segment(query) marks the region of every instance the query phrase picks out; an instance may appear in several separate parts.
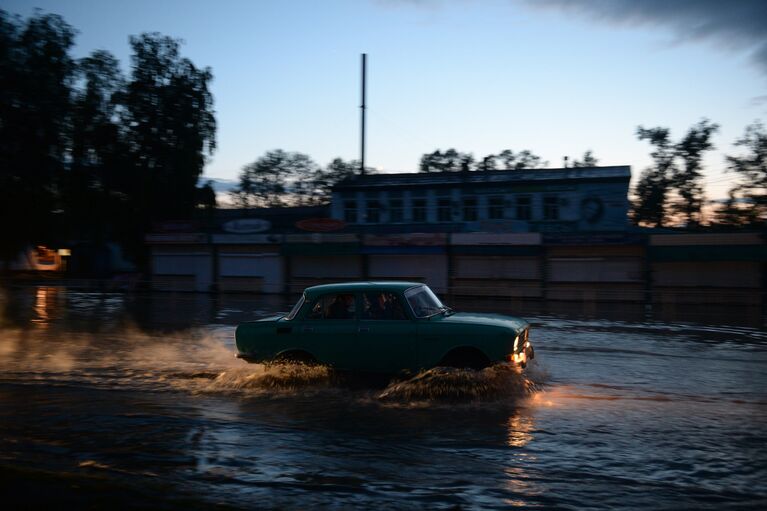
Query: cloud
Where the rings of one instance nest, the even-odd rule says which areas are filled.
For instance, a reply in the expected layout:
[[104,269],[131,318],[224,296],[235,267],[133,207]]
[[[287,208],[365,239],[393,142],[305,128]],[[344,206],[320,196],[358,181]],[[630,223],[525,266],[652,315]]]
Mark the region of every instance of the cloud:
[[767,0],[740,0],[729,2],[725,0],[524,0],[532,7],[561,11],[591,18],[611,24],[633,26],[653,26],[670,29],[679,42],[694,42],[705,41],[735,51],[745,51],[761,73],[767,75]]

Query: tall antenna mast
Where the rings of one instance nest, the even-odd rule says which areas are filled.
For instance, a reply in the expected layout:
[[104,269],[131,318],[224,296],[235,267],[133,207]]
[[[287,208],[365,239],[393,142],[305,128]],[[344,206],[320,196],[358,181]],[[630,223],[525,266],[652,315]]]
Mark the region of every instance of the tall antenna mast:
[[362,76],[361,95],[362,99],[361,110],[361,147],[360,170],[360,175],[365,175],[365,139],[366,117],[366,54],[362,53]]

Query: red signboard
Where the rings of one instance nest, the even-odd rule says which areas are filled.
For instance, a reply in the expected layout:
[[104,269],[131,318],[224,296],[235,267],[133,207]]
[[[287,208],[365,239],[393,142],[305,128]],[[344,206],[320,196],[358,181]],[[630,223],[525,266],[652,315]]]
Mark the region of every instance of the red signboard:
[[345,222],[341,220],[329,218],[307,218],[299,221],[295,223],[295,226],[300,229],[311,232],[327,232],[340,230],[347,226]]

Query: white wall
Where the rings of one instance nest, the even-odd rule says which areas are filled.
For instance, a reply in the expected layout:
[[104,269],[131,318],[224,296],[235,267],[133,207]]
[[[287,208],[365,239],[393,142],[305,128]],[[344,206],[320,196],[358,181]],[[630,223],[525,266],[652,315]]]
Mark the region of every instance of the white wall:
[[284,274],[282,260],[278,253],[236,253],[219,252],[219,276],[224,277],[258,277],[263,279],[262,291],[269,293],[278,293],[283,291]]

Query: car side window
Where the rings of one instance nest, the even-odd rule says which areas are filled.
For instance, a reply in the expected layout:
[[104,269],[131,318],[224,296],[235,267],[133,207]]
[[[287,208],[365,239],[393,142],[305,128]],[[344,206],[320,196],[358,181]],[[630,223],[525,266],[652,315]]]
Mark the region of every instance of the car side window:
[[321,296],[315,301],[307,315],[307,319],[354,319],[356,311],[356,304],[354,294],[348,293],[337,293],[335,294],[329,294]]
[[363,319],[377,320],[403,320],[407,319],[402,303],[396,294],[388,292],[368,292],[363,294],[363,302],[364,310],[362,316]]

